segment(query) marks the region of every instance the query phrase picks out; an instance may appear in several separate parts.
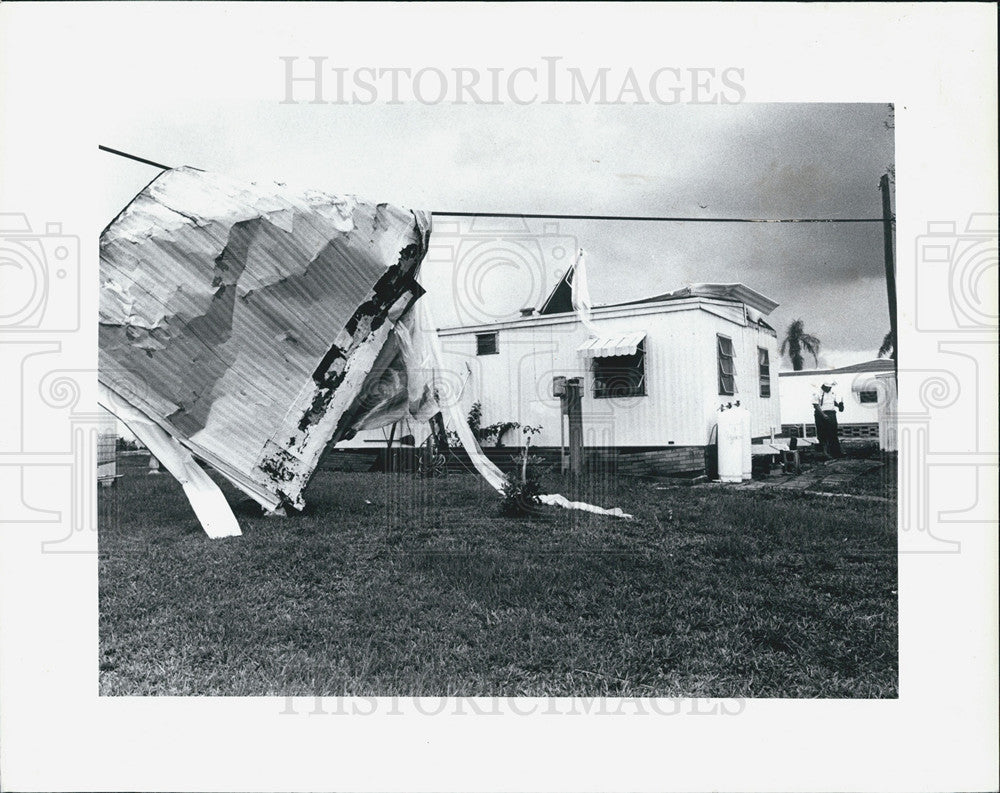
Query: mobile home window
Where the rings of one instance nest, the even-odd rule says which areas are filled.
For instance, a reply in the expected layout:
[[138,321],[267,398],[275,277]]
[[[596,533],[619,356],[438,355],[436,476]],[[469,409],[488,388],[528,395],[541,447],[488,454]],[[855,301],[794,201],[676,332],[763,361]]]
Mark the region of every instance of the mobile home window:
[[498,354],[498,335],[496,332],[488,333],[476,334],[477,356]]
[[861,390],[859,393],[859,398],[861,403],[878,403],[878,394],[877,390]]
[[640,343],[635,354],[630,355],[599,357],[592,359],[592,371],[594,378],[594,398],[603,398],[646,396],[645,384],[644,343]]
[[771,397],[771,389],[769,363],[769,354],[767,349],[763,348],[758,348],[758,358],[760,389],[760,397]]
[[735,380],[734,349],[732,339],[721,335],[717,335],[719,395],[732,395],[736,393]]

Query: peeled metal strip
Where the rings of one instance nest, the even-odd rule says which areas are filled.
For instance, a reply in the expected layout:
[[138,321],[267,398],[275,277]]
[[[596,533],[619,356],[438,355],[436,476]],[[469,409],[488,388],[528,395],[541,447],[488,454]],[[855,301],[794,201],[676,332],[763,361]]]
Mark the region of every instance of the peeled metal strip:
[[149,450],[152,454],[180,483],[198,519],[207,535],[214,539],[241,535],[241,531],[234,514],[219,487],[200,466],[190,452],[145,415],[103,384],[99,384],[98,403],[122,421]]

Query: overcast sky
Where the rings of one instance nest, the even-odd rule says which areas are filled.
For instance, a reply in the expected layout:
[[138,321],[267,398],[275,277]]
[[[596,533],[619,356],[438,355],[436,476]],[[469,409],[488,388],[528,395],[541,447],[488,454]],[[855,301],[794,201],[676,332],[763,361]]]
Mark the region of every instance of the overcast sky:
[[[273,103],[194,104],[133,113],[121,108],[105,115],[103,144],[171,165],[188,165],[250,178],[273,180],[427,210],[702,217],[880,217],[879,177],[894,161],[889,107],[881,104],[819,104],[623,106],[289,105]],[[563,272],[578,245],[586,250],[591,296],[596,305],[665,292],[696,281],[742,282],[779,302],[770,323],[782,331],[797,317],[823,342],[820,364],[841,365],[873,357],[888,327],[881,224],[730,224],[665,222],[551,221],[454,223],[435,218],[436,251],[425,266],[423,281],[440,327],[513,315],[523,306],[537,305]],[[109,221],[158,171],[107,154],[103,207]]]

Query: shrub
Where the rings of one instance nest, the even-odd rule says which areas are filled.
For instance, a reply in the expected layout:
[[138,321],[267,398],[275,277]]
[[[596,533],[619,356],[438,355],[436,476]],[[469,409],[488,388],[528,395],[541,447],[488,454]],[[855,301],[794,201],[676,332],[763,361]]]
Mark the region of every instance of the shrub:
[[501,503],[501,513],[506,516],[513,517],[521,517],[536,513],[541,503],[539,497],[542,492],[540,483],[536,480],[522,481],[516,475],[510,474],[505,477],[503,488],[503,499]]
[[471,406],[467,418],[467,422],[475,437],[480,444],[485,444],[493,438],[496,449],[503,447],[503,439],[506,433],[521,427],[520,422],[510,421],[498,422],[482,427],[482,403],[478,401]]
[[502,490],[504,498],[501,504],[501,514],[509,516],[523,516],[537,512],[541,503],[539,497],[542,492],[541,477],[544,472],[544,458],[530,454],[531,437],[540,431],[539,427],[524,426],[521,433],[525,436],[525,445],[520,454],[510,458],[519,465],[516,471],[506,475]]

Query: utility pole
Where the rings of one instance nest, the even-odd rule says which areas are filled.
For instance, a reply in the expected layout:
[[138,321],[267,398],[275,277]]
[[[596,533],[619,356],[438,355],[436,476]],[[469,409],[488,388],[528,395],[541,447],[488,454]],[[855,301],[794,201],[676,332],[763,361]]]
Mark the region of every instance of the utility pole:
[[886,282],[890,323],[890,331],[892,335],[895,369],[898,378],[899,339],[897,319],[896,288],[893,243],[893,220],[890,199],[888,174],[884,174],[880,179],[880,186],[882,202],[882,216],[884,243],[884,251]]

